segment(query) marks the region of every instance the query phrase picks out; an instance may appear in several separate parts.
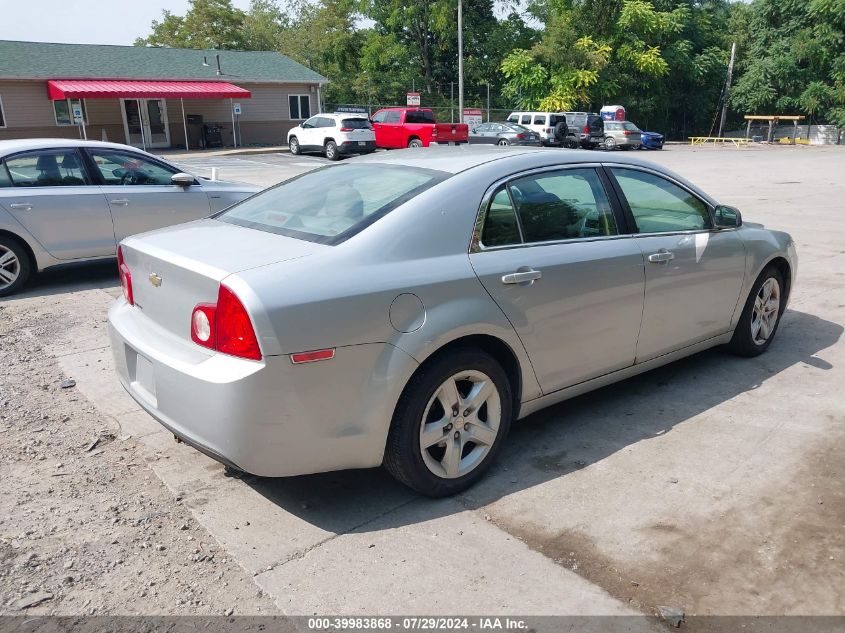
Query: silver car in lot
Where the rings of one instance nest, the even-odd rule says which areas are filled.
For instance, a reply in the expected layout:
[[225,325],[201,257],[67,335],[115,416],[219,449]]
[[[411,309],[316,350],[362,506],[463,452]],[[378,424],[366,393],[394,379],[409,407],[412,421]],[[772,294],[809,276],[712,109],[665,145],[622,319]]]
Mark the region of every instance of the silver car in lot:
[[62,139],[0,140],[0,296],[9,295],[21,288],[32,273],[57,265],[86,260],[115,257],[117,243],[128,235],[198,219],[223,209],[261,189],[248,184],[212,181],[190,175],[161,159],[133,147],[111,143]]
[[471,147],[383,153],[299,175],[208,219],[124,239],[118,258],[125,295],[109,309],[110,337],[120,381],[137,402],[179,438],[230,467],[267,477],[384,465],[394,476],[419,492],[433,496],[453,494],[477,481],[504,445],[511,422],[557,402],[720,344],[742,355],[758,355],[771,344],[787,302],[798,264],[791,236],[743,221],[735,208],[724,206],[683,178],[643,160],[582,151]]
[[604,121],[604,136],[603,147],[607,150],[612,150],[617,148],[623,150],[638,149],[642,143],[640,129],[633,123],[629,121]]
[[472,128],[469,133],[469,143],[505,146],[511,145],[518,146],[541,146],[540,135],[532,130],[521,125],[508,122],[488,122]]

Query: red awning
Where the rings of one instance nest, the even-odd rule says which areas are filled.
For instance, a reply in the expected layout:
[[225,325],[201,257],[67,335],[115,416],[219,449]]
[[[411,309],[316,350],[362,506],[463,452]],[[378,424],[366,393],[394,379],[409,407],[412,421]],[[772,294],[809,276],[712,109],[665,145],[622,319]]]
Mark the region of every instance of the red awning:
[[125,80],[49,80],[47,83],[49,99],[56,100],[71,98],[174,98],[197,99],[241,98],[251,98],[251,92],[227,82],[213,81],[151,81]]

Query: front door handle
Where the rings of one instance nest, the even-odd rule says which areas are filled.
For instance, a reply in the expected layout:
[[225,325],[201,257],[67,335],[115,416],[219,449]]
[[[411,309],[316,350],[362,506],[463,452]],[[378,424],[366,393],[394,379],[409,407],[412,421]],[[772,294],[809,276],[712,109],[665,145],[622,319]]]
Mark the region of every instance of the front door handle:
[[652,263],[658,263],[667,262],[675,258],[675,254],[665,249],[661,249],[656,253],[652,254],[648,256],[648,261]]
[[24,202],[26,203],[12,203],[9,205],[11,209],[27,211],[31,210],[33,206],[32,203]]
[[116,205],[119,206],[125,206],[129,205],[130,201],[127,199],[117,199],[115,200],[110,200],[110,204]]
[[542,271],[532,269],[529,267],[522,267],[516,272],[502,276],[502,284],[520,284],[524,283],[531,284],[542,277]]

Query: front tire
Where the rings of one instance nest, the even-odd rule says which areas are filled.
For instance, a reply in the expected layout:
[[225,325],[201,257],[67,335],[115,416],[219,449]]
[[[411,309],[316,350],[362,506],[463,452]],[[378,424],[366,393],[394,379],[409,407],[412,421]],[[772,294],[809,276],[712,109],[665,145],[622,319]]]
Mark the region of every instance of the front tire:
[[606,150],[610,151],[614,149],[615,149],[616,145],[615,139],[611,137],[608,137],[604,139],[603,145]]
[[26,283],[31,273],[31,263],[27,252],[18,240],[7,236],[0,236],[0,297],[14,294]]
[[324,151],[326,158],[332,161],[336,161],[340,159],[340,153],[336,143],[332,140],[325,142]]
[[289,140],[289,150],[292,155],[301,155],[301,148],[297,137],[293,136]]
[[763,271],[753,286],[731,340],[728,344],[728,349],[735,354],[748,357],[756,356],[766,351],[774,338],[781,318],[786,299],[784,277],[776,267],[769,267]]
[[489,355],[477,349],[466,348],[442,355],[416,373],[405,388],[396,408],[387,441],[384,460],[385,467],[397,480],[424,495],[438,497],[453,495],[470,487],[480,479],[499,453],[510,428],[513,412],[513,395],[508,377],[498,362]]

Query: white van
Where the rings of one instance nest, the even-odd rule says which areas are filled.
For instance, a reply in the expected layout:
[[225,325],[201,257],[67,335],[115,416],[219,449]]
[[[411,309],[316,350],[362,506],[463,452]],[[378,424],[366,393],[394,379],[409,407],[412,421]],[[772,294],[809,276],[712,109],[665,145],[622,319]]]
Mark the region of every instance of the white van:
[[539,134],[542,145],[559,145],[554,136],[554,128],[558,121],[558,117],[563,115],[559,113],[541,112],[513,112],[508,116],[507,121],[511,123],[516,123],[528,128]]

